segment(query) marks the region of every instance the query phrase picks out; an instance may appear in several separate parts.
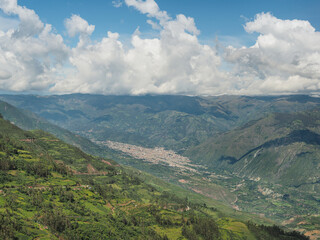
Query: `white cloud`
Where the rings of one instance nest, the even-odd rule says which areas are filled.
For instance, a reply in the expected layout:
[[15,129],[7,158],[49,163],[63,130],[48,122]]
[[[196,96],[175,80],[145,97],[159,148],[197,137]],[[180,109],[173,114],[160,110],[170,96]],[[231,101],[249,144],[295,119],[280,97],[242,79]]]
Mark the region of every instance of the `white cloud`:
[[8,15],[18,16],[19,20],[19,25],[7,30],[0,30],[0,79],[0,89],[5,90],[18,91],[37,90],[41,91],[46,90],[55,82],[56,77],[55,73],[61,64],[67,56],[68,49],[63,43],[63,39],[60,35],[52,34],[51,25],[44,25],[34,11],[18,5],[16,0],[0,0],[0,7],[2,11]]
[[34,11],[21,6],[17,5],[17,0],[0,0],[0,7],[4,12],[5,13],[9,15],[16,15],[19,17],[20,21],[19,27],[14,31],[14,35],[17,36],[31,36],[40,33],[44,26],[44,25],[40,20],[38,16],[39,15],[36,15]]
[[[268,13],[258,14],[255,19],[244,26],[248,33],[256,32],[260,34],[252,47],[227,46],[221,55],[214,47],[200,43],[198,37],[200,33],[193,18],[180,14],[173,18],[159,8],[155,0],[124,0],[125,4],[136,9],[148,17],[147,22],[160,33],[156,38],[141,38],[139,28],[132,34],[130,46],[124,46],[117,33],[108,32],[108,35],[99,41],[91,41],[91,35],[96,27],[77,15],[73,15],[64,21],[69,37],[79,36],[79,44],[73,48],[66,46],[61,35],[53,33],[51,25],[43,23],[34,11],[18,5],[16,0],[0,0],[0,7],[5,14],[18,17],[18,23],[7,29],[0,28],[0,89],[15,91],[50,91],[56,93],[69,93],[74,92],[112,94],[143,94],[147,93],[170,94],[210,95],[225,94],[268,94],[317,92],[320,88],[320,34],[307,21],[295,20],[280,20]],[[221,70],[221,66],[226,61],[234,68],[228,72]]]
[[312,90],[318,91],[320,79],[320,33],[315,30],[308,21],[296,20],[282,20],[275,17],[268,13],[262,13],[255,16],[254,21],[248,22],[245,26],[245,30],[249,33],[256,32],[260,34],[257,39],[255,44],[248,48],[236,48],[229,46],[226,52],[226,59],[234,64],[234,74],[247,80],[241,90],[243,93],[250,94],[290,93],[295,92],[308,92]]
[[4,80],[10,78],[12,76],[10,72],[9,72],[4,69],[0,69],[0,80]]
[[127,1],[128,6],[133,6],[150,17],[154,17],[159,21],[160,35],[158,38],[146,39],[141,38],[137,32],[134,33],[131,40],[132,47],[128,49],[124,47],[118,38],[118,34],[108,32],[108,36],[95,44],[89,43],[84,46],[73,48],[70,62],[77,71],[69,75],[66,81],[59,82],[52,90],[59,92],[70,92],[74,91],[88,93],[121,94],[143,94],[147,93],[174,94],[182,93],[187,94],[218,94],[220,90],[226,91],[229,86],[228,82],[224,81],[227,76],[218,70],[221,60],[215,50],[209,46],[200,44],[197,37],[200,32],[196,27],[193,18],[186,17],[183,15],[179,15],[174,19],[170,19],[165,12],[160,11],[158,7],[154,1]]
[[6,30],[17,28],[19,24],[19,21],[17,19],[4,17],[0,16],[0,31],[8,31]]
[[89,25],[88,22],[79,16],[77,15],[72,15],[71,18],[66,19],[65,22],[65,26],[67,30],[69,36],[72,37],[76,36],[77,34],[82,35],[91,35],[93,32],[95,28],[95,26],[93,25]]
[[120,0],[114,0],[113,2],[112,0],[112,5],[117,8],[121,7],[123,4],[124,3]]
[[74,37],[79,34],[79,38],[78,47],[81,47],[90,42],[90,36],[93,32],[95,28],[95,26],[93,25],[89,25],[88,22],[79,16],[77,15],[72,15],[72,16],[64,21],[65,26],[70,37]]
[[153,29],[157,30],[161,30],[161,26],[156,22],[155,22],[150,19],[149,20],[148,18],[147,23],[151,25]]
[[158,5],[157,4],[154,0],[125,0],[125,2],[127,5],[127,6],[136,8],[139,11],[144,14],[147,14],[148,17],[156,18],[158,20],[162,23],[168,21],[170,18],[167,13],[166,11],[162,11],[160,10]]

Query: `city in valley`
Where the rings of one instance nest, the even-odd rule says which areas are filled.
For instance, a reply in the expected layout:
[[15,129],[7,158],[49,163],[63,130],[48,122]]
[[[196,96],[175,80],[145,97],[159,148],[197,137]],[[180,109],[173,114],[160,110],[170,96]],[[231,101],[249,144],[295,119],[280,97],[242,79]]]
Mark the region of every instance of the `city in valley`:
[[109,141],[94,141],[98,144],[107,146],[112,149],[120,151],[133,157],[137,159],[141,159],[147,162],[150,162],[154,164],[158,164],[167,165],[171,167],[177,167],[182,171],[199,172],[195,169],[202,166],[191,164],[191,161],[186,157],[180,155],[171,150],[165,150],[163,147],[147,148],[139,146],[123,143],[107,140]]

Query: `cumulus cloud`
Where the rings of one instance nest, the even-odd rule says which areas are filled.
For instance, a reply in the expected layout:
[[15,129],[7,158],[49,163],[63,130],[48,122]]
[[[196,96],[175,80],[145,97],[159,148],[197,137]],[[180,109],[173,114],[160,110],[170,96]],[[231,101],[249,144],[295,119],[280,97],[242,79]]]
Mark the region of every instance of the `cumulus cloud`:
[[95,26],[93,25],[89,25],[87,21],[82,18],[78,15],[72,15],[70,18],[66,19],[64,23],[69,36],[72,37],[76,37],[74,36],[79,35],[79,38],[78,47],[80,47],[84,45],[89,42],[90,42],[90,36],[93,32],[95,28]]
[[0,16],[0,30],[2,31],[6,31],[10,29],[15,28],[19,25],[19,21],[13,18],[9,18]]
[[0,80],[4,80],[10,78],[12,76],[11,73],[3,69],[0,69]]
[[150,19],[149,20],[148,18],[147,23],[151,25],[153,29],[157,30],[161,30],[161,26],[156,22],[155,22]]
[[58,67],[67,56],[68,49],[63,42],[63,38],[59,35],[52,33],[52,29],[51,25],[43,24],[34,11],[18,5],[16,0],[0,0],[0,8],[6,15],[18,16],[19,20],[18,26],[7,30],[0,30],[0,82],[0,89],[5,90],[17,91],[36,90],[47,90],[53,84],[56,78],[56,72]]
[[147,17],[152,17],[157,19],[161,22],[159,23],[163,23],[169,20],[170,18],[167,13],[166,11],[161,11],[159,7],[155,1],[153,0],[125,0],[125,2],[127,5],[127,6],[136,8],[139,11],[144,14],[146,14],[149,16]]
[[69,75],[66,81],[57,83],[52,90],[60,92],[67,91],[112,94],[144,94],[148,93],[169,94],[195,94],[199,93],[206,94],[218,94],[221,89],[226,92],[230,84],[225,80],[228,76],[217,69],[222,61],[213,47],[200,44],[197,35],[200,33],[195,24],[194,19],[183,15],[177,15],[175,19],[169,18],[166,12],[161,11],[156,3],[152,0],[142,1],[126,0],[126,5],[134,7],[151,18],[155,18],[158,22],[156,27],[160,29],[160,36],[156,38],[146,39],[140,37],[138,30],[133,35],[131,41],[132,48],[126,49],[121,42],[118,34],[109,32],[107,37],[96,43],[74,48],[70,58],[70,62],[76,71]]
[[225,59],[234,64],[234,75],[241,77],[245,82],[241,90],[243,93],[252,94],[286,93],[318,91],[320,88],[320,33],[315,30],[308,21],[296,20],[282,20],[275,17],[269,13],[262,13],[256,15],[255,19],[245,25],[245,30],[249,33],[256,32],[260,34],[257,39],[255,44],[250,47],[235,48],[230,45],[227,49]]
[[[181,14],[171,18],[166,12],[161,10],[154,0],[123,0],[127,6],[134,8],[147,16],[147,22],[155,29],[159,31],[159,36],[151,38],[142,38],[138,28],[132,35],[130,46],[122,44],[118,33],[109,31],[105,37],[100,40],[91,41],[91,35],[96,28],[78,15],[73,15],[64,22],[69,37],[79,37],[79,43],[74,48],[66,46],[61,35],[54,33],[51,26],[42,22],[34,11],[18,5],[16,0],[0,0],[0,8],[6,15],[18,17],[18,23],[9,29],[0,29],[0,89],[15,91],[50,91],[54,93],[70,93],[74,92],[110,94],[144,94],[148,93],[169,94],[209,95],[226,94],[272,94],[301,92],[305,93],[320,91],[320,33],[315,30],[308,21],[294,20],[281,20],[268,13],[258,14],[253,21],[247,22],[244,28],[249,34],[255,32],[259,34],[254,45],[250,47],[227,46],[221,55],[213,46],[202,44],[199,40],[200,31],[196,26],[194,19]],[[221,66],[227,61],[231,65],[233,70],[223,71]]]
[[16,15],[19,17],[20,21],[19,27],[14,31],[14,35],[18,37],[21,36],[31,36],[40,33],[44,26],[44,25],[40,20],[38,16],[34,11],[18,5],[16,0],[0,0],[0,7],[3,11],[5,13],[9,15]]
[[77,35],[77,34],[84,35],[91,35],[93,32],[95,28],[95,26],[93,25],[89,25],[88,22],[79,16],[77,15],[72,15],[71,18],[66,19],[65,22],[65,26],[67,30],[69,36],[73,37]]

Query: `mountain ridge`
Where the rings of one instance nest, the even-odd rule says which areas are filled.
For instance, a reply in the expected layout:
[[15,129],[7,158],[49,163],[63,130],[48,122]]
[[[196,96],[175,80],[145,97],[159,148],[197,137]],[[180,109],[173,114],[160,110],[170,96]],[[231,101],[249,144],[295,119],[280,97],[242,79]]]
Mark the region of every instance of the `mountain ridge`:
[[183,238],[192,239],[196,238],[209,239],[288,239],[309,239],[296,232],[286,232],[275,226],[260,226],[253,223],[246,223],[226,216],[216,208],[191,202],[187,199],[182,199],[173,194],[160,191],[150,185],[146,184],[133,172],[129,172],[110,160],[106,163],[95,157],[86,154],[76,147],[68,145],[51,135],[40,130],[26,132],[7,121],[0,118],[0,235],[4,239],[86,239],[90,238],[103,239],[170,239]]
[[[308,179],[320,177],[315,171],[319,168],[320,162],[316,160],[320,153],[320,130],[319,125],[320,113],[319,109],[309,111],[288,114],[279,113],[271,114],[267,117],[256,120],[236,129],[210,139],[196,147],[189,149],[185,154],[196,163],[200,163],[218,169],[226,169],[235,174],[243,175],[247,171],[249,177],[260,178],[278,183],[291,184],[295,185],[299,184],[306,183]],[[301,173],[294,171],[295,158],[298,162],[304,159],[309,159],[312,163],[300,166]],[[291,172],[295,172],[293,179],[286,179],[279,171],[279,164],[283,164],[287,162],[282,171]],[[307,172],[303,178],[301,172]],[[263,173],[265,169],[269,169],[269,172]]]
[[71,94],[69,95],[37,96],[33,95],[0,95],[1,99],[17,107],[29,110],[55,124],[87,138],[102,141],[108,140],[150,147],[160,146],[177,151],[181,153],[191,146],[196,146],[210,137],[242,125],[251,120],[255,120],[262,117],[271,112],[292,112],[310,109],[320,106],[320,99],[304,95],[259,97],[235,96],[202,97],[159,95],[152,96],[148,95],[142,96],[113,96],[82,94]]

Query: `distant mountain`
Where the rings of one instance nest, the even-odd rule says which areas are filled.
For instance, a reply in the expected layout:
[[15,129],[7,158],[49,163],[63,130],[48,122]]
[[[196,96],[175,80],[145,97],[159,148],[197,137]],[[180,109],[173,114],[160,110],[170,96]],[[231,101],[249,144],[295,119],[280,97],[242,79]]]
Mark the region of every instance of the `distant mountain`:
[[148,147],[160,146],[182,152],[191,146],[198,145],[210,137],[242,125],[248,122],[262,117],[271,112],[292,112],[305,110],[320,106],[320,99],[302,95],[288,96],[264,97],[229,96],[207,97],[167,96],[111,96],[80,94],[70,94],[72,95],[46,96],[20,95],[1,95],[1,99],[17,107],[30,110],[54,124],[91,139],[102,141],[109,140]]
[[210,139],[201,144],[186,151],[185,154],[196,163],[208,166],[215,171],[228,171],[238,176],[257,179],[278,184],[282,184],[320,191],[320,109],[313,110],[295,113],[277,113],[271,114],[266,117],[248,123],[243,126]]
[[[304,240],[308,238],[296,232],[287,232],[276,226],[260,226],[251,221],[247,222],[228,216],[225,206],[220,209],[221,204],[213,205],[208,205],[200,200],[190,201],[186,194],[182,197],[175,194],[181,194],[181,189],[174,187],[175,193],[164,191],[161,181],[154,179],[153,186],[142,181],[143,173],[123,168],[111,160],[107,160],[87,155],[79,149],[63,142],[52,135],[40,130],[30,131],[24,131],[0,117],[0,239],[67,239],[152,239],[156,240],[167,239],[276,239]],[[173,191],[173,187],[166,185],[166,189]]]
[[[259,149],[261,153],[279,145],[284,154],[297,149],[292,145],[303,141],[308,146],[295,154],[301,157],[306,156],[306,152],[317,152],[311,148],[316,146],[319,132],[315,130],[315,125],[304,127],[309,120],[309,116],[301,117],[302,123],[298,121],[288,127],[279,124],[286,124],[289,116],[295,116],[294,112],[317,108],[320,104],[319,98],[303,96],[253,97],[235,96],[203,97],[169,96],[108,96],[74,94],[58,96],[16,96],[3,95],[2,98],[18,107],[34,111],[41,116],[41,120],[67,128],[73,132],[70,140],[76,139],[78,134],[101,142],[109,140],[151,147],[162,146],[182,153],[189,148],[186,154],[192,158],[194,162],[202,164],[197,173],[187,173],[166,165],[157,165],[138,159],[130,159],[126,157],[121,159],[112,158],[118,161],[152,173],[164,179],[206,196],[224,201],[233,207],[232,212],[242,214],[238,210],[262,214],[280,223],[287,221],[284,225],[309,234],[317,228],[319,196],[315,193],[319,192],[316,177],[317,169],[313,163],[305,166],[300,162],[298,167],[305,170],[296,173],[291,171],[287,177],[282,170],[274,175],[275,168],[271,163],[280,151],[272,150],[277,154],[261,158],[261,163],[252,161],[252,165],[242,163],[247,159],[258,159],[259,153],[252,158]],[[10,119],[17,124],[19,119],[25,121],[25,116]],[[270,164],[270,175],[265,164],[268,157]],[[261,131],[251,127],[260,122]],[[215,146],[208,143],[220,140]],[[293,175],[297,177],[296,181],[291,181]],[[231,212],[223,208],[222,213]],[[114,156],[123,157],[116,152]],[[254,164],[264,166],[255,168]],[[156,179],[151,185],[159,183]],[[273,117],[278,115],[276,123]],[[83,149],[87,146],[78,144]],[[188,197],[193,193],[187,192]],[[289,221],[294,216],[294,221]]]
[[100,147],[89,140],[79,135],[73,133],[65,129],[51,123],[45,119],[27,110],[19,109],[5,102],[0,101],[0,114],[6,119],[17,126],[23,129],[28,130],[40,129],[47,132],[51,133],[57,137],[68,143],[78,147],[89,154],[102,156],[107,157],[119,157],[112,149],[104,148]]

